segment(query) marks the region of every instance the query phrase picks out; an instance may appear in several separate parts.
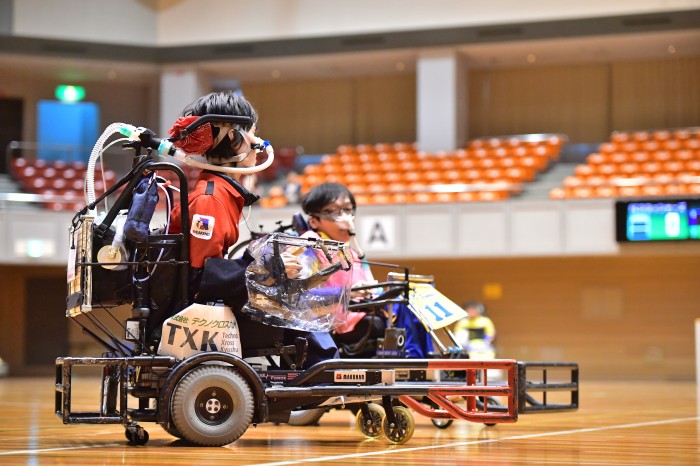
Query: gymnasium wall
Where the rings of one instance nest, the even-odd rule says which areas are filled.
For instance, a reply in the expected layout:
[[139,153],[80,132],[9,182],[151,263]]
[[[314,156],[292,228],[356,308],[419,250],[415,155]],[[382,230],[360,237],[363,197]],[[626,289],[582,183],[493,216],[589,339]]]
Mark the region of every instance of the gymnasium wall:
[[414,141],[416,136],[416,88],[415,73],[406,75],[304,80],[285,82],[244,83],[242,88],[246,96],[256,107],[260,116],[260,134],[269,139],[278,147],[303,146],[306,153],[332,153],[342,143],[351,144],[376,141]]
[[700,120],[700,57],[683,58],[574,65],[549,66],[506,69],[472,70],[469,77],[470,93],[469,97],[470,137],[511,134],[544,133],[566,133],[572,142],[595,142],[607,140],[612,130],[626,130],[696,126]]
[[[700,274],[700,254],[660,253],[652,255],[636,254],[610,257],[575,257],[432,260],[401,260],[400,264],[412,267],[412,273],[433,275],[438,290],[459,304],[470,299],[482,300],[496,325],[498,356],[522,360],[573,361],[580,363],[582,380],[600,379],[689,380],[694,379],[694,346],[693,323],[698,314],[700,295],[697,279]],[[0,296],[0,315],[4,324],[0,327],[0,356],[9,362],[14,374],[50,373],[50,365],[30,364],[30,336],[40,339],[45,348],[55,348],[53,356],[68,345],[70,355],[100,355],[100,349],[74,325],[64,327],[64,334],[32,332],[44,320],[64,319],[65,307],[62,296],[44,299],[45,305],[39,310],[25,311],[27,303],[27,283],[33,279],[52,279],[59,288],[65,281],[65,269],[61,267],[36,267],[5,265],[0,267],[3,292]],[[374,267],[376,277],[380,280],[387,269]]]
[[[595,143],[607,140],[614,130],[697,126],[700,118],[700,57],[685,58],[516,68],[474,69],[468,72],[469,95],[468,106],[469,138],[498,135],[538,133],[567,133],[571,142]],[[416,129],[415,74],[402,75],[339,79],[305,80],[275,82],[243,83],[243,91],[261,112],[261,134],[279,146],[304,146],[306,153],[331,153],[342,143],[414,142]]]
[[637,254],[612,257],[564,257],[508,259],[407,261],[413,268],[413,273],[434,275],[437,289],[459,304],[472,299],[482,300],[496,326],[498,356],[534,361],[544,360],[575,361],[580,363],[581,379],[609,379],[690,380],[694,378],[694,320],[699,316],[700,288],[697,281],[700,274],[700,255],[696,252],[691,254],[653,255]]
[[[700,119],[700,57],[557,66],[534,66],[522,68],[471,69],[468,74],[469,95],[468,106],[469,137],[511,134],[560,132],[568,135],[572,142],[599,142],[607,140],[613,130],[696,126]],[[392,142],[413,142],[416,137],[416,75],[409,71],[393,75],[242,83],[243,90],[261,114],[261,134],[279,147],[303,146],[306,153],[331,153],[341,144]],[[155,73],[138,81],[90,82],[77,78],[70,81],[86,87],[87,99],[101,107],[101,129],[116,120],[158,129],[159,84]],[[36,102],[41,99],[52,99],[56,83],[41,76],[20,71],[4,76],[0,89],[4,95],[24,99],[24,140],[36,141]]]

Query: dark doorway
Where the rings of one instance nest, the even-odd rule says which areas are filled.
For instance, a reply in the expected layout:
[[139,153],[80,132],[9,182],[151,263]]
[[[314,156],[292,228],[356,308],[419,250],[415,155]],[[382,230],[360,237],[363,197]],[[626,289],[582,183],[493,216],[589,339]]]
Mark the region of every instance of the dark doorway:
[[56,357],[65,356],[68,352],[68,325],[65,310],[65,304],[66,286],[65,279],[58,277],[30,277],[26,279],[25,304],[25,362],[26,366],[37,365],[54,365]]
[[9,168],[7,165],[7,154],[6,152],[8,144],[12,141],[18,141],[22,140],[23,106],[23,100],[15,98],[0,98],[0,173],[8,173]]

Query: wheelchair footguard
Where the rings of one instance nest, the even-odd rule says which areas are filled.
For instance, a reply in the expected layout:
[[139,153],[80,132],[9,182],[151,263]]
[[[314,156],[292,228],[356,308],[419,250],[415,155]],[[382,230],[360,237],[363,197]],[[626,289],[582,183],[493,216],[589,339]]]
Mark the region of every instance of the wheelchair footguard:
[[[374,438],[384,434],[391,443],[401,444],[409,440],[415,424],[410,410],[432,419],[436,426],[442,421],[458,419],[490,425],[516,422],[520,413],[551,410],[576,409],[578,405],[578,367],[572,364],[553,366],[546,363],[519,363],[514,360],[479,361],[459,359],[336,359],[321,362],[304,371],[286,370],[258,370],[243,360],[229,353],[208,352],[197,354],[179,362],[173,357],[154,356],[85,358],[59,358],[56,363],[55,414],[66,424],[123,424],[127,438],[131,444],[145,444],[149,435],[138,423],[151,422],[159,424],[169,433],[197,445],[218,446],[233,442],[243,434],[251,423],[288,422],[291,411],[351,405],[357,407],[357,427],[363,435]],[[91,412],[74,412],[71,404],[73,368],[77,366],[92,366],[102,369],[102,395],[98,410]],[[444,371],[465,371],[466,377],[459,381],[396,381],[396,372],[400,370],[435,372]],[[549,372],[553,370],[571,371],[571,382],[565,383],[544,381],[529,382],[526,374],[536,369]],[[544,393],[566,390],[571,392],[571,402],[565,405],[531,401],[532,390]],[[489,381],[488,371],[500,371],[506,374],[505,380]]]

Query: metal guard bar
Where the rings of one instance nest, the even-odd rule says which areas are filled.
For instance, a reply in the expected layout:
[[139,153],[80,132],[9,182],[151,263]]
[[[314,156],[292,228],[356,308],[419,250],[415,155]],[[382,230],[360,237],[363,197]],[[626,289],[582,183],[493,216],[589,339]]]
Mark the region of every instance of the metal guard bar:
[[[385,394],[391,390],[398,395],[399,400],[425,417],[448,419],[456,418],[470,421],[494,423],[515,423],[518,418],[518,366],[515,360],[501,359],[480,361],[459,359],[360,359],[356,360],[329,360],[316,364],[286,387],[266,390],[267,395],[273,397],[298,396],[297,390],[311,396],[328,395],[341,387],[305,388],[303,384],[314,375],[324,370],[341,369],[396,369],[463,370],[467,372],[466,385],[440,384],[440,383],[417,386],[397,386],[356,387],[365,394]],[[507,410],[496,412],[488,411],[488,403],[483,403],[483,410],[477,409],[476,398],[491,396],[500,396],[507,397]],[[503,370],[507,371],[507,385],[487,386],[486,369]],[[425,395],[443,409],[437,410],[428,407],[412,398],[411,395]],[[447,397],[466,397],[466,409],[461,408]],[[483,385],[477,385],[477,371],[483,371]],[[351,386],[344,389],[352,392]]]
[[[467,368],[466,386],[434,386],[428,388],[428,398],[443,409],[434,409],[409,396],[400,395],[399,400],[407,406],[424,416],[436,419],[460,419],[474,422],[491,423],[515,423],[518,418],[518,367],[515,361],[502,360],[480,361],[468,361],[462,361],[473,367]],[[488,403],[483,402],[483,409],[477,409],[476,397],[484,398],[495,395],[507,397],[507,410],[500,410],[496,412],[488,410]],[[487,386],[486,369],[500,369],[507,370],[507,386]],[[454,370],[448,360],[435,360],[436,365],[443,369]],[[466,398],[466,410],[447,397],[458,397]],[[477,378],[476,374],[477,370],[483,370],[484,386],[476,385]]]
[[[127,368],[132,367],[161,367],[168,368],[174,366],[176,362],[175,357],[165,356],[135,356],[122,358],[102,357],[66,357],[56,358],[55,404],[55,415],[66,424],[80,423],[85,424],[123,424],[128,422],[128,405],[127,398],[128,392]],[[118,366],[120,370],[119,384],[120,388],[119,395],[119,405],[118,412],[113,415],[105,415],[93,412],[72,412],[72,366]]]

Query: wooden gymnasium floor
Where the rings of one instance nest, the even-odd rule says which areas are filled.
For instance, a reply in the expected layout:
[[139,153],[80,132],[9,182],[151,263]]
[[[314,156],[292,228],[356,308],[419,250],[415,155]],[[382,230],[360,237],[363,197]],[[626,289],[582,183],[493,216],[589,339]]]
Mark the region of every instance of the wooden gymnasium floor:
[[[416,417],[416,431],[412,439],[404,445],[392,446],[384,440],[366,440],[355,430],[354,419],[349,411],[334,411],[322,417],[320,426],[298,427],[268,424],[252,427],[235,444],[219,448],[186,447],[154,424],[144,424],[150,435],[150,443],[140,447],[128,446],[121,426],[63,425],[53,413],[53,380],[49,378],[20,379],[0,378],[0,465],[28,464],[155,465],[223,465],[366,464],[411,465],[415,464],[526,465],[700,465],[700,420],[694,383],[633,382],[581,383],[581,409],[576,412],[522,415],[517,423],[492,427],[460,421],[445,430],[436,429],[427,418]],[[96,408],[100,380],[89,376],[74,383],[76,407]]]

